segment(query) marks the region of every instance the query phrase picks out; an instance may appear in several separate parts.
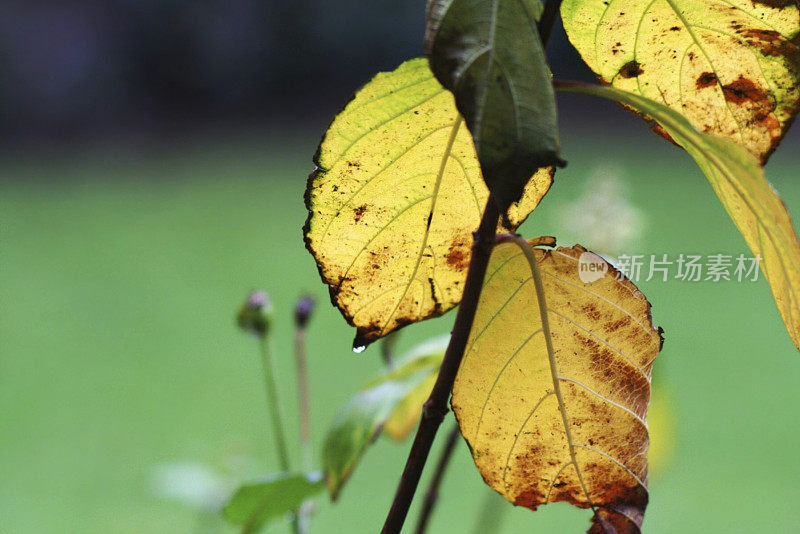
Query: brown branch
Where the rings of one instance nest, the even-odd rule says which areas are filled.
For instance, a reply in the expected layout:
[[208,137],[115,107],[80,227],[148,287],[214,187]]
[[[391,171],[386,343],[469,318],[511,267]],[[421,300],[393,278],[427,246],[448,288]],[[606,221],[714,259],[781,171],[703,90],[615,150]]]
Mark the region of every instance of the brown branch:
[[[452,333],[442,364],[431,394],[424,405],[421,420],[390,510],[383,526],[382,534],[399,534],[403,526],[438,429],[448,410],[447,404],[460,363],[464,353],[473,322],[495,238],[500,213],[490,193],[478,231],[474,235],[472,253],[461,302],[459,306]],[[543,48],[547,46],[562,0],[547,0],[538,25],[538,29]]]
[[443,450],[437,464],[436,469],[425,496],[423,507],[421,511],[416,528],[416,534],[423,534],[425,532],[434,507],[438,499],[439,489],[443,476],[459,438],[460,434],[460,430],[457,423],[449,434]]
[[448,410],[447,404],[459,366],[465,350],[477,307],[491,252],[493,247],[500,214],[495,201],[490,195],[478,230],[474,235],[471,260],[469,266],[461,302],[459,306],[452,333],[438,376],[430,396],[423,406],[423,411],[419,427],[413,443],[392,505],[382,529],[382,534],[399,534],[404,523],[437,431]]

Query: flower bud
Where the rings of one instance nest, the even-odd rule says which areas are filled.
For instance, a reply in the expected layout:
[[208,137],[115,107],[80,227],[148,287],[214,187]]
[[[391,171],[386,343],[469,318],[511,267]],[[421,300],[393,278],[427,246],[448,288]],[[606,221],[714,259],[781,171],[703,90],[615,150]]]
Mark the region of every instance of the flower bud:
[[315,305],[315,299],[311,296],[307,295],[300,298],[297,302],[295,309],[295,323],[298,328],[305,328],[313,312]]
[[270,330],[273,307],[270,297],[265,291],[259,290],[255,290],[249,296],[247,300],[240,309],[237,316],[237,322],[240,328],[259,337],[265,337]]

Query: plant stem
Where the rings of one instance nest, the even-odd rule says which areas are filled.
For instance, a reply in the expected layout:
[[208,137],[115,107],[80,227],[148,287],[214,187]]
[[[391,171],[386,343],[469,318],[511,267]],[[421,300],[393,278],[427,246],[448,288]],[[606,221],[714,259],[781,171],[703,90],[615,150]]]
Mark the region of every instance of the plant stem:
[[459,365],[464,353],[474,318],[495,237],[500,214],[494,199],[489,196],[478,231],[474,235],[472,253],[460,306],[459,306],[451,337],[438,375],[430,396],[423,406],[422,417],[391,507],[382,530],[382,534],[399,534],[404,523],[437,431],[448,409],[447,404]]
[[[278,395],[275,374],[274,364],[269,336],[265,335],[260,338],[261,344],[262,368],[268,404],[270,408],[274,438],[278,453],[280,470],[284,472],[289,472],[289,462],[288,451],[285,433],[278,400]],[[302,534],[300,519],[298,513],[293,513],[291,522],[292,530],[295,534]]]
[[460,431],[457,422],[449,433],[432,479],[426,494],[422,510],[421,510],[416,529],[416,534],[424,534],[433,510],[438,499],[439,488],[445,471],[447,467],[460,435]]
[[279,464],[282,471],[288,472],[289,468],[288,452],[286,439],[278,401],[278,396],[270,341],[268,336],[261,337],[261,345],[262,367],[268,403],[270,408],[274,438],[279,458]]
[[[298,392],[298,409],[300,421],[299,425],[303,467],[304,471],[310,471],[312,467],[311,426],[308,378],[306,359],[305,338],[306,329],[304,325],[297,325],[295,332],[295,356]],[[314,502],[309,500],[304,502],[295,513],[295,533],[303,534],[309,531],[310,521],[310,513]]]
[[308,377],[306,360],[305,337],[305,327],[297,326],[295,333],[295,357],[298,391],[298,407],[299,417],[300,439],[302,446],[303,466],[304,470],[309,471],[312,467],[311,432],[311,422]]

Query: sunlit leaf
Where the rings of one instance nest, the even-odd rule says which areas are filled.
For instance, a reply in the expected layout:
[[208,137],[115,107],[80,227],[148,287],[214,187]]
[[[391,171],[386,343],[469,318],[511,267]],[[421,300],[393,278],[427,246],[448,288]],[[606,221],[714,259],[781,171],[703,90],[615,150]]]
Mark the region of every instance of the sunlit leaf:
[[486,182],[502,212],[519,199],[531,175],[540,167],[560,164],[555,100],[545,56],[537,27],[542,4],[537,0],[431,0],[428,5],[426,39],[432,69],[438,80],[455,95],[456,104],[473,135],[478,157]]
[[[332,301],[358,330],[355,346],[367,344],[404,325],[443,314],[459,302],[471,253],[472,233],[476,230],[489,193],[481,176],[471,136],[456,111],[452,95],[435,80],[424,58],[408,61],[392,72],[380,74],[359,91],[330,127],[314,160],[319,169],[310,177],[305,201],[310,214],[305,227],[306,244],[316,259],[323,281],[329,285]],[[552,183],[552,170],[540,170],[529,183],[524,198],[509,212],[510,224],[515,227],[532,211]]]
[[[595,510],[593,532],[639,532],[646,504],[648,432],[645,420],[649,401],[651,366],[661,346],[660,333],[652,327],[649,303],[637,288],[596,255],[583,256],[598,266],[594,282],[584,283],[578,273],[584,248],[578,246],[547,251],[527,248],[531,260],[517,243],[498,244],[492,255],[468,345],[456,379],[452,404],[475,461],[486,483],[513,503],[533,509],[550,502],[563,501]],[[546,332],[533,277],[532,260],[539,266],[553,350],[552,361],[549,355]]]
[[394,367],[366,385],[364,389],[351,399],[341,411],[328,430],[322,449],[322,461],[328,489],[333,499],[337,498],[342,486],[355,466],[382,429],[395,440],[403,439],[418,422],[424,400],[429,396],[450,337],[446,335],[421,344],[399,359]]
[[743,148],[730,141],[699,133],[679,114],[662,105],[633,94],[609,88],[580,84],[562,88],[590,94],[618,101],[653,117],[666,132],[693,157],[708,179],[720,200],[754,254],[762,258],[761,266],[787,330],[795,345],[800,349],[800,246],[789,215],[783,203],[766,179],[758,161]]
[[296,510],[310,497],[322,490],[324,486],[322,475],[318,473],[297,474],[283,473],[266,477],[262,480],[256,481],[242,485],[233,496],[223,510],[225,518],[234,525],[241,525],[244,533],[258,532],[268,521],[280,518]]
[[568,36],[583,58],[605,83],[664,104],[682,114],[698,130],[731,140],[746,147],[764,162],[790,125],[800,106],[800,51],[796,45],[800,29],[800,15],[796,0],[563,0],[561,13]]

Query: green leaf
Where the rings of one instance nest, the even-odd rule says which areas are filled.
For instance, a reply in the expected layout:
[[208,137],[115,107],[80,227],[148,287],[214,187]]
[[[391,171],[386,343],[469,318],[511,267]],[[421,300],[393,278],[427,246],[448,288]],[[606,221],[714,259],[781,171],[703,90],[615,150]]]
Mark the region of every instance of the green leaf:
[[328,489],[333,500],[337,498],[342,486],[368,447],[375,439],[383,427],[391,420],[394,426],[386,432],[397,440],[406,436],[410,420],[412,425],[418,420],[422,407],[422,402],[415,406],[411,404],[414,400],[425,399],[429,395],[432,384],[431,378],[437,375],[449,339],[447,335],[423,343],[398,360],[397,365],[370,382],[346,404],[328,430],[322,449],[322,461]]
[[295,511],[310,497],[322,490],[324,486],[322,474],[316,473],[296,474],[284,473],[272,475],[243,485],[238,489],[223,509],[224,516],[231,524],[243,526],[242,532],[247,533],[256,532],[269,521],[282,517],[286,514]]
[[[354,346],[368,344],[405,325],[444,314],[459,303],[471,255],[472,234],[478,226],[489,193],[481,174],[472,138],[457,110],[452,95],[434,78],[424,57],[405,62],[393,72],[379,74],[362,88],[331,124],[314,160],[318,168],[310,177],[305,201],[309,214],[304,230],[306,246],[314,256],[324,282],[330,287],[331,300],[358,331]],[[516,228],[535,207],[551,185],[553,169],[542,169],[532,177],[521,201],[510,208],[508,229]]]
[[563,0],[561,14],[569,39],[589,66],[605,84],[659,102],[680,113],[698,130],[731,140],[745,147],[763,162],[774,149],[790,125],[800,106],[800,52],[796,43],[800,32],[800,11],[796,0],[664,0],[657,2],[646,0]]
[[503,213],[521,196],[525,185],[537,168],[562,164],[556,119],[556,106],[545,56],[537,26],[542,4],[537,0],[431,0],[428,5],[426,42],[432,70],[439,81],[454,94],[457,107],[472,133],[485,181]]
[[681,146],[693,157],[708,179],[720,200],[754,254],[762,257],[761,267],[772,291],[774,299],[789,334],[795,345],[800,349],[800,246],[792,222],[784,204],[766,179],[758,160],[743,147],[728,140],[698,132],[686,119],[668,107],[634,94],[608,87],[580,84],[560,84],[559,89],[590,94],[620,102],[650,116]]

